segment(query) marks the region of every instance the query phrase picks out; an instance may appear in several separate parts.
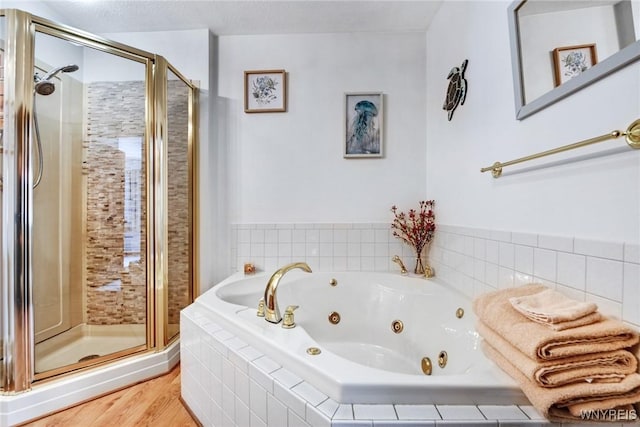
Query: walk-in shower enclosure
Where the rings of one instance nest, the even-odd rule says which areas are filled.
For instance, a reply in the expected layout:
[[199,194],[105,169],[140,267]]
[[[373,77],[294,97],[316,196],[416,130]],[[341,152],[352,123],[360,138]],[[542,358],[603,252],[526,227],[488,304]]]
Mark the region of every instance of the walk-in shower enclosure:
[[0,132],[2,156],[1,190],[0,363],[1,394],[10,395],[28,390],[42,381],[127,358],[161,351],[176,341],[179,330],[179,311],[191,302],[196,291],[194,195],[197,88],[162,57],[43,19],[16,9],[0,10]]

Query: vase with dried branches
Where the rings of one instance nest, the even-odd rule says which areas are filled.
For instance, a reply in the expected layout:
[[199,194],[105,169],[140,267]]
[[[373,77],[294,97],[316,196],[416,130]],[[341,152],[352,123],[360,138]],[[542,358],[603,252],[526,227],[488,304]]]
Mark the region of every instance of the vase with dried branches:
[[394,215],[394,219],[391,225],[393,231],[393,235],[412,247],[415,251],[416,255],[416,265],[413,273],[425,275],[425,265],[423,259],[424,253],[432,241],[435,230],[435,215],[433,211],[434,204],[434,200],[419,201],[419,209],[410,209],[407,213],[399,211],[396,206],[392,206],[391,210]]

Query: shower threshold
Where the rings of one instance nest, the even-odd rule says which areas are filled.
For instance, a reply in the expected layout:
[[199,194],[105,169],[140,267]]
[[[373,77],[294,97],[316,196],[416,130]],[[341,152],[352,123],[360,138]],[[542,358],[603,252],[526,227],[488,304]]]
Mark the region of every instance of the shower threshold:
[[39,373],[98,357],[103,356],[146,344],[146,328],[144,324],[134,325],[90,325],[82,324],[35,345],[35,372]]

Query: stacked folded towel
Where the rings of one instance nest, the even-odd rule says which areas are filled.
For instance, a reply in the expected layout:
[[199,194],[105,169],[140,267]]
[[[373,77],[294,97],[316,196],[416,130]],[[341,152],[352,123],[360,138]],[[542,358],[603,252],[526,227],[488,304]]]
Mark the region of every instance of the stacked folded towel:
[[580,302],[566,297],[561,293],[551,289],[546,289],[534,294],[508,298],[513,307],[528,318],[534,321],[547,326],[554,330],[562,330],[589,324],[594,323],[600,320],[602,316],[597,311],[597,304],[588,302]]
[[640,402],[640,376],[638,372],[638,358],[628,350],[639,342],[638,332],[613,319],[602,316],[595,305],[572,300],[542,285],[530,285],[521,287],[501,290],[482,295],[474,301],[474,309],[478,317],[477,331],[484,339],[483,346],[486,354],[517,381],[525,394],[536,408],[547,417],[556,421],[582,421],[581,412],[591,410],[625,409],[628,405]]

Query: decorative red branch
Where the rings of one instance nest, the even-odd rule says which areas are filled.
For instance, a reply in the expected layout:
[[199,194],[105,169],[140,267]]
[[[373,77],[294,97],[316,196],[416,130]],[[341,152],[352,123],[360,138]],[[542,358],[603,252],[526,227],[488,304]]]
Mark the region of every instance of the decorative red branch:
[[391,225],[393,231],[393,235],[413,247],[419,257],[426,245],[430,243],[433,237],[435,229],[435,216],[433,210],[434,200],[419,201],[419,212],[414,209],[409,210],[407,214],[398,211],[396,205],[392,206],[391,210],[395,217]]

